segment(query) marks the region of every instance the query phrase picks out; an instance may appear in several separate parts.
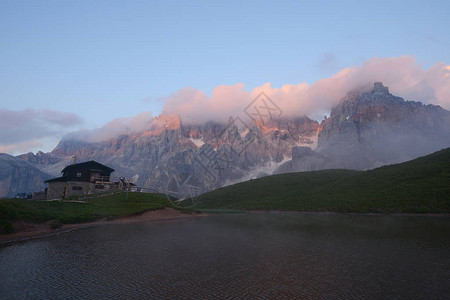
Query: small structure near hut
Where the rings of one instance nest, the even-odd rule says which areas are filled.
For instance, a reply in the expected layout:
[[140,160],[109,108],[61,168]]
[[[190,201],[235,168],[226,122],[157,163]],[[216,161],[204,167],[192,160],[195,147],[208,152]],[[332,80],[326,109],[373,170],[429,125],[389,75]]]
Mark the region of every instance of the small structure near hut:
[[114,169],[94,161],[87,161],[89,162],[78,163],[74,163],[65,167],[61,172],[62,176],[45,181],[48,185],[46,198],[47,200],[60,198],[66,198],[72,196],[79,196],[93,194],[108,191],[116,191],[129,189],[131,184],[124,178],[115,177],[115,178],[110,176]]

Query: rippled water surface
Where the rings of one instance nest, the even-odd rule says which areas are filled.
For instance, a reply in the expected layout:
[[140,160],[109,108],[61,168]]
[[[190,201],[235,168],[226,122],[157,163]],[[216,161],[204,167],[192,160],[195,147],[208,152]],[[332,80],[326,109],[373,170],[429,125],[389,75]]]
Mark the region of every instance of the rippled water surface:
[[194,220],[153,223],[115,224],[86,228],[55,236],[0,246],[0,299],[60,299],[104,298],[115,299],[148,298],[156,299],[178,298],[182,299],[229,298],[267,299],[282,298],[378,298],[428,299],[450,297],[450,219],[442,217],[409,217],[293,214],[237,214],[233,215],[218,215]]

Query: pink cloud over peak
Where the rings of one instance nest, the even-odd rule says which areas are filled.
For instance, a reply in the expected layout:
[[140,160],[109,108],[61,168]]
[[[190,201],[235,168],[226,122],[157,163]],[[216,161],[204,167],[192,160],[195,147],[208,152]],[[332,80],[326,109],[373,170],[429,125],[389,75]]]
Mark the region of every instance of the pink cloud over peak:
[[230,116],[242,116],[245,108],[253,99],[263,92],[282,109],[284,116],[306,115],[319,119],[334,106],[338,104],[339,100],[349,91],[360,87],[371,88],[374,81],[382,81],[384,85],[389,86],[391,93],[402,97],[406,100],[420,101],[425,104],[434,104],[450,110],[450,66],[443,63],[437,63],[428,69],[424,69],[412,56],[399,56],[401,57],[381,58],[375,57],[358,66],[343,69],[331,77],[319,80],[310,85],[303,82],[296,85],[284,85],[280,88],[273,88],[270,83],[266,83],[247,92],[243,83],[232,85],[219,85],[213,91],[211,97],[207,96],[203,91],[188,87],[180,90],[168,98],[164,106],[164,112],[171,114],[180,114],[184,121],[197,123],[212,120],[226,122]]

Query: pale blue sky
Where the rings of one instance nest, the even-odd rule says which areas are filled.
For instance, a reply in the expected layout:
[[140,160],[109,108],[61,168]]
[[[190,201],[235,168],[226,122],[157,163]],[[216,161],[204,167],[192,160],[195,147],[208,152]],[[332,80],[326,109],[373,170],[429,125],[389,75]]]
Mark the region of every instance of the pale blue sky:
[[135,115],[145,110],[159,115],[163,103],[161,99],[186,86],[197,88],[209,94],[216,85],[244,83],[248,91],[269,81],[273,87],[280,87],[284,84],[313,83],[321,78],[328,77],[343,68],[361,64],[372,57],[387,57],[411,55],[426,68],[438,62],[450,63],[449,1],[305,1],[81,1],[10,1],[0,0],[0,110],[46,109],[76,113],[83,121],[83,126],[89,128],[100,126],[111,119]]

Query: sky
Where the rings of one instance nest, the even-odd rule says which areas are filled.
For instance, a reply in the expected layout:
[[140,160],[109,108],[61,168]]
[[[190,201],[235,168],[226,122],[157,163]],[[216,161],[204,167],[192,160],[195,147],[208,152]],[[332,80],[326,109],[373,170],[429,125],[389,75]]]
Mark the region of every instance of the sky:
[[288,113],[309,115],[317,119],[324,114],[350,89],[371,80],[381,80],[394,92],[405,98],[443,106],[450,110],[450,33],[450,1],[147,1],[82,1],[42,1],[0,0],[0,151],[14,155],[31,151],[51,151],[65,134],[74,131],[85,131],[124,126],[142,129],[142,123],[163,112],[178,113],[191,120],[221,119],[241,109],[263,90]]

